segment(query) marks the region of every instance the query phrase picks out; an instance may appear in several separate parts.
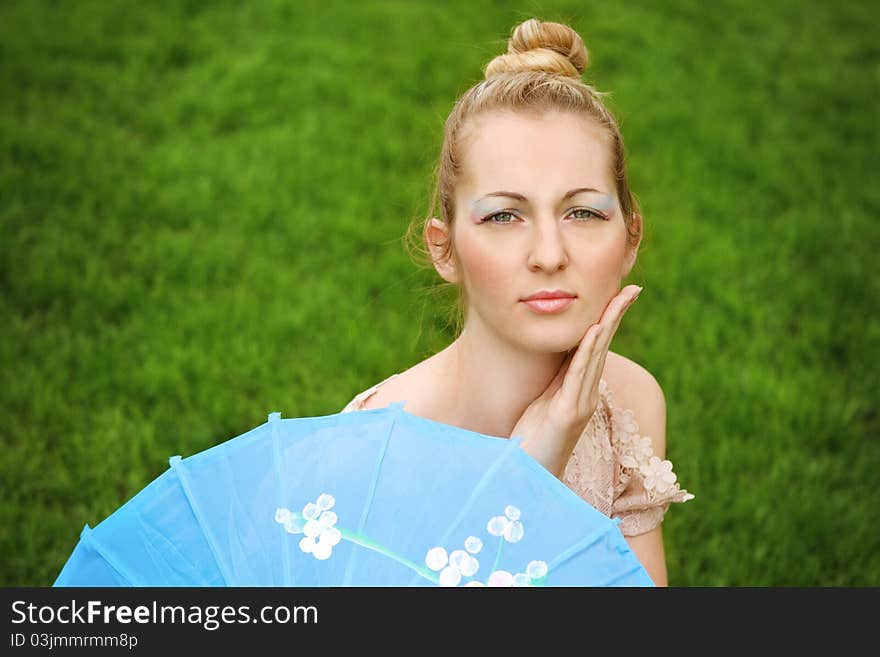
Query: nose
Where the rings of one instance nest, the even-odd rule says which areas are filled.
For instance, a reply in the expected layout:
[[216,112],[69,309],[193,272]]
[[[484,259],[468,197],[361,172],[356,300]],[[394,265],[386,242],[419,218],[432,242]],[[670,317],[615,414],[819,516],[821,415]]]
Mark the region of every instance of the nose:
[[536,224],[534,240],[529,253],[528,264],[530,270],[535,271],[540,269],[550,272],[566,268],[568,261],[568,253],[562,232],[558,223],[554,219],[546,222],[537,222]]

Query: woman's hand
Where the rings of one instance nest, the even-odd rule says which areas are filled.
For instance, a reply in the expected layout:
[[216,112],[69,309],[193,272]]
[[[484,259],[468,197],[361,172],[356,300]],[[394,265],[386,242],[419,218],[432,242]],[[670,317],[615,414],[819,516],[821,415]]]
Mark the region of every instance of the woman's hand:
[[511,437],[523,437],[522,448],[557,477],[561,477],[578,439],[598,406],[599,396],[598,388],[610,344],[624,314],[636,299],[642,288],[631,284],[619,292],[607,305],[598,323],[591,325],[577,346],[569,351],[555,377],[541,395],[528,406],[511,433]]

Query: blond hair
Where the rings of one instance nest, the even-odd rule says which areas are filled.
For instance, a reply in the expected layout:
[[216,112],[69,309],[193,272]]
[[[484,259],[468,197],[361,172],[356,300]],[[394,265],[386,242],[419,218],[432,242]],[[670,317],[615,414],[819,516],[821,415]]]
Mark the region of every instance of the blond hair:
[[[611,152],[611,173],[622,212],[630,245],[634,247],[639,242],[641,222],[635,225],[633,213],[640,214],[639,206],[627,180],[624,144],[617,121],[602,101],[608,93],[599,91],[584,82],[581,76],[589,64],[588,50],[578,33],[567,25],[532,18],[515,26],[509,39],[507,52],[492,59],[484,69],[484,79],[471,87],[458,99],[445,122],[444,137],[440,157],[432,173],[435,183],[427,216],[413,221],[404,235],[404,242],[411,256],[426,267],[433,268],[433,257],[426,245],[426,228],[440,206],[440,217],[449,228],[449,237],[441,257],[457,260],[451,230],[455,220],[455,189],[462,176],[463,153],[470,136],[466,128],[477,115],[500,110],[540,114],[551,110],[572,112],[592,121],[606,135]],[[456,337],[462,329],[467,302],[465,289],[462,285],[453,310]]]

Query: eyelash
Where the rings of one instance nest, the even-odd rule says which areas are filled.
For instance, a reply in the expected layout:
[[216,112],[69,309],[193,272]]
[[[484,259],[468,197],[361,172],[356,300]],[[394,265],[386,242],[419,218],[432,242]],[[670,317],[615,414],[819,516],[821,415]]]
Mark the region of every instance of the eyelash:
[[[507,210],[503,210],[491,214],[481,220],[480,223],[492,223],[498,225],[503,225],[513,223],[511,222],[500,222],[492,221],[493,218],[499,215],[508,214],[517,218],[517,213]],[[607,216],[597,211],[585,208],[576,208],[570,211],[573,212],[578,212],[580,211],[587,212],[595,218],[601,220],[608,220]],[[582,219],[576,221],[585,223],[591,219]]]

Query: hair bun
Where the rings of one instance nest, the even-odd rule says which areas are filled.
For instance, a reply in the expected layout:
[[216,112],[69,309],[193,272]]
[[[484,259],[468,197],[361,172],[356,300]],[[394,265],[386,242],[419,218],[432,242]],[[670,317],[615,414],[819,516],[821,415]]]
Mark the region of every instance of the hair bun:
[[507,53],[497,56],[483,69],[486,77],[508,72],[538,71],[579,78],[589,65],[589,58],[587,49],[580,35],[570,27],[562,23],[529,19],[515,27],[509,40]]

